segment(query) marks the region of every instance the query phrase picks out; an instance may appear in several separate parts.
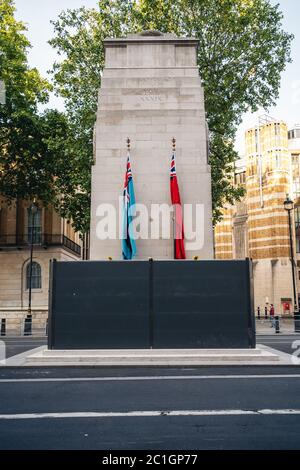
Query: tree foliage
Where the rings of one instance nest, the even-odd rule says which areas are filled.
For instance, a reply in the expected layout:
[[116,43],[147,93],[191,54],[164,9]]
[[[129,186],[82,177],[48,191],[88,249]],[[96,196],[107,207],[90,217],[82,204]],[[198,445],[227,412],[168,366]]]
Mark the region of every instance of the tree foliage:
[[[12,203],[18,199],[32,199],[36,197],[46,205],[51,204],[64,218],[71,219],[75,229],[84,232],[88,230],[89,201],[90,197],[89,188],[90,157],[87,153],[86,140],[75,130],[79,127],[67,116],[54,110],[48,110],[42,113],[38,112],[38,105],[47,102],[51,85],[39,75],[38,71],[29,67],[27,61],[27,54],[30,44],[26,37],[26,26],[14,18],[15,7],[12,0],[0,0],[0,78],[5,83],[6,93],[6,103],[0,106],[0,194]],[[87,101],[88,92],[84,98],[87,110],[90,105]],[[88,123],[91,127],[94,116]],[[91,144],[87,152],[92,153]]]
[[249,110],[255,111],[260,107],[266,108],[275,103],[279,91],[281,74],[290,58],[290,48],[292,36],[282,29],[282,14],[277,6],[272,6],[268,0],[176,0],[100,0],[98,11],[83,8],[62,13],[54,24],[55,36],[50,43],[61,54],[62,60],[54,65],[53,72],[56,91],[66,98],[67,111],[78,124],[78,132],[85,134],[88,143],[86,159],[91,158],[92,148],[92,131],[97,103],[97,95],[101,79],[101,71],[104,65],[104,54],[102,41],[106,37],[115,37],[124,35],[128,32],[138,32],[148,29],[157,29],[163,32],[171,32],[181,36],[192,36],[199,39],[198,61],[199,69],[205,93],[205,102],[210,138],[214,219],[218,220],[221,214],[220,209],[224,204],[242,196],[242,189],[233,186],[231,180],[232,167],[237,155],[234,149],[234,137],[243,113]]
[[98,92],[101,84],[101,72],[104,66],[103,38],[123,36],[130,32],[139,32],[146,29],[156,29],[182,36],[192,36],[199,39],[198,62],[200,74],[205,93],[205,104],[210,136],[210,162],[212,169],[213,208],[215,222],[221,216],[220,207],[242,195],[242,190],[233,186],[231,179],[232,168],[237,155],[233,148],[236,130],[245,111],[254,111],[261,107],[266,108],[275,103],[278,96],[281,74],[290,58],[291,35],[283,30],[281,13],[278,6],[271,5],[268,0],[150,0],[99,0],[97,9],[83,8],[62,12],[54,23],[54,36],[50,43],[59,55],[59,60],[53,65],[52,75],[56,92],[66,100],[66,115],[52,111],[38,116],[36,112],[37,104],[46,100],[49,84],[42,79],[36,70],[28,67],[26,54],[29,44],[24,34],[25,26],[13,18],[13,0],[0,0],[0,78],[5,80],[7,91],[7,105],[0,107],[0,165],[2,169],[0,180],[0,191],[12,189],[11,194],[28,194],[32,188],[46,199],[52,200],[62,215],[73,219],[75,228],[84,232],[88,229],[90,189],[90,170],[93,152],[93,128],[96,116]]
[[86,136],[77,132],[77,125],[70,121],[70,118],[64,114],[56,111],[48,111],[42,117],[44,120],[44,134],[43,141],[47,148],[49,160],[53,162],[52,169],[52,182],[53,194],[52,203],[59,214],[66,219],[71,221],[76,232],[85,233],[89,230],[90,204],[90,176],[91,158],[86,145]]
[[43,149],[40,139],[41,127],[40,129],[41,120],[37,111],[38,103],[47,103],[50,84],[40,76],[37,70],[28,66],[27,59],[27,51],[30,45],[24,33],[26,29],[25,25],[14,18],[14,5],[12,0],[0,0],[0,79],[4,81],[6,92],[6,102],[0,106],[0,193],[10,199],[25,198],[30,198],[34,196],[39,196],[48,201],[50,196],[47,192],[49,176],[49,168],[44,163]]
[[46,80],[42,79],[36,68],[29,68],[27,61],[27,52],[30,44],[25,35],[26,27],[22,22],[16,20],[14,16],[15,9],[13,0],[0,0],[0,76],[6,86],[6,106],[1,108],[1,125],[4,119],[18,112],[17,110],[36,111],[38,103],[43,103],[47,102],[50,85]]

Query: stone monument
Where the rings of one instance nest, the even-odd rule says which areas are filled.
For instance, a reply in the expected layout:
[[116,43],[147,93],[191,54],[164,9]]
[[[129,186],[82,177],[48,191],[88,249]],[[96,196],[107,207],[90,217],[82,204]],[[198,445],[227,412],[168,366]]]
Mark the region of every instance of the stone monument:
[[[191,38],[181,38],[155,31],[147,31],[138,35],[130,35],[126,38],[108,39],[104,40],[105,52],[105,65],[102,77],[94,140],[94,150],[95,160],[92,172],[92,191],[90,256],[91,260],[122,259],[121,242],[117,235],[114,239],[98,239],[97,226],[103,214],[100,208],[104,204],[112,204],[118,214],[122,193],[126,164],[126,141],[129,136],[131,143],[130,157],[137,203],[144,204],[149,211],[148,219],[150,228],[153,218],[150,207],[154,204],[170,204],[169,174],[172,151],[172,138],[176,138],[176,165],[182,205],[190,204],[192,210],[184,212],[186,239],[186,256],[190,259],[197,255],[201,259],[213,259],[213,239],[211,197],[211,177],[208,159],[207,131],[204,104],[204,97],[196,57],[198,41]],[[167,239],[161,235],[155,239],[150,236],[137,240],[137,259],[174,259],[172,229],[171,236]],[[193,243],[192,236],[189,232],[193,226],[198,241]],[[199,206],[198,221],[196,226],[196,205]]]

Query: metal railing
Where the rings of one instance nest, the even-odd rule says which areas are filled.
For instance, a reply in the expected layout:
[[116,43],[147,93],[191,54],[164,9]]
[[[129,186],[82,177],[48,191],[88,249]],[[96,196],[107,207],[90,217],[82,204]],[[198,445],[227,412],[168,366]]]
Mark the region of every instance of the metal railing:
[[76,244],[75,242],[63,235],[63,245],[67,248],[79,255],[81,255],[81,249],[80,245]]
[[1,319],[0,324],[0,337],[14,337],[27,336],[40,337],[47,336],[48,332],[48,320],[40,319],[33,318],[28,315],[27,318],[20,319],[16,317],[10,316],[9,318]]
[[35,233],[32,240],[32,234],[27,233],[25,234],[6,234],[0,235],[0,248],[13,247],[19,247],[30,246],[31,240],[35,246],[41,246],[45,248],[49,246],[63,246],[80,256],[81,254],[81,246],[76,243],[64,235],[60,234],[55,234]]

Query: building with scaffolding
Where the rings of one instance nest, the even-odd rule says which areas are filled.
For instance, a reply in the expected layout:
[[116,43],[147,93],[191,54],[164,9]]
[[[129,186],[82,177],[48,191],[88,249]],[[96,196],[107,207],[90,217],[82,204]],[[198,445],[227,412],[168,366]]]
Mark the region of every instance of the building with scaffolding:
[[285,123],[263,115],[259,120],[258,125],[246,131],[245,136],[245,145],[246,157],[237,166],[235,170],[235,183],[244,185],[246,192],[244,199],[239,204],[224,208],[224,219],[215,229],[215,251],[217,259],[238,259],[249,257],[253,259],[253,265],[255,308],[260,307],[261,311],[273,304],[276,313],[285,315],[293,312],[292,272],[290,258],[290,247],[288,218],[283,204],[288,193],[295,201],[295,223],[294,238],[299,267],[300,259],[300,168],[299,164],[300,150],[300,128],[296,128],[289,132]]

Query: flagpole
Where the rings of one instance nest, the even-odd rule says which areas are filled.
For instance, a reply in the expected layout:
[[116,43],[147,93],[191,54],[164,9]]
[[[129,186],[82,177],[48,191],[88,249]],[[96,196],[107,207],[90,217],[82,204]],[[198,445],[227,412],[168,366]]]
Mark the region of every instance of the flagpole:
[[[173,203],[173,258],[176,259],[176,208]],[[172,150],[175,157],[176,151],[176,140],[173,136],[172,143]],[[175,164],[176,166],[176,161]]]

